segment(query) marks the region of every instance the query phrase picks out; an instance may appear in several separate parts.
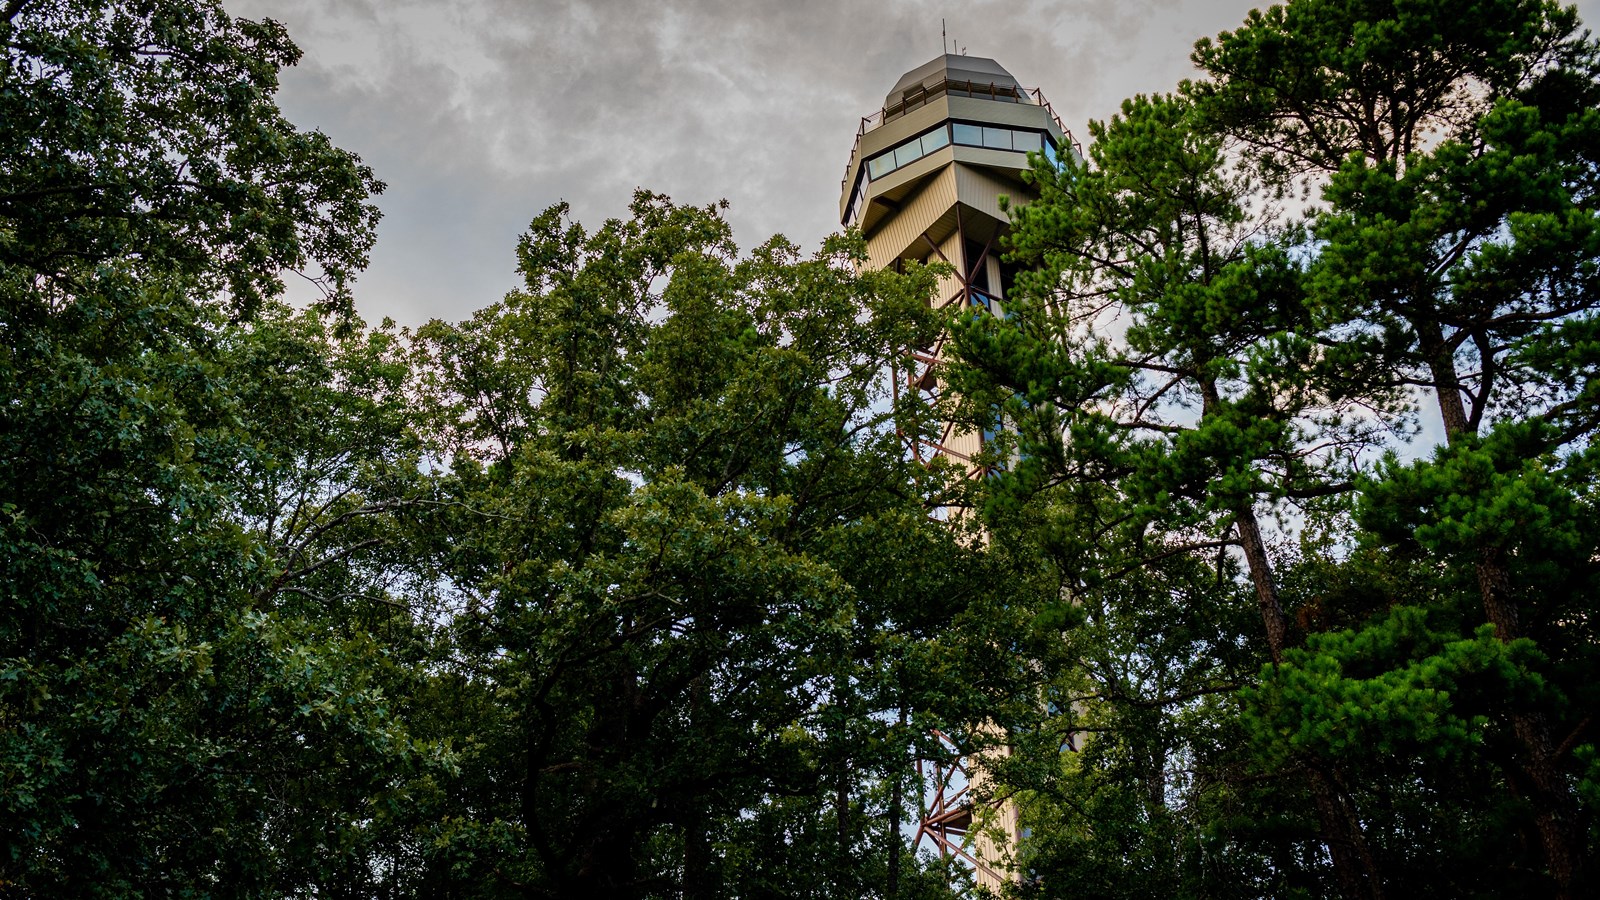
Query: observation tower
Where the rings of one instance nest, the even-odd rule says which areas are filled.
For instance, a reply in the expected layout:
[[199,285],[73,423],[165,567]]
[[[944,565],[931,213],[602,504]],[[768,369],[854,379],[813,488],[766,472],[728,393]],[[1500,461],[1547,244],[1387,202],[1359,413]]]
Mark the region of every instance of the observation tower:
[[[876,268],[900,266],[905,260],[948,263],[955,274],[941,283],[935,303],[981,306],[998,313],[1014,272],[1000,260],[997,242],[1010,225],[998,202],[1002,195],[1022,204],[1034,196],[1021,179],[1030,152],[1041,152],[1053,161],[1062,152],[1078,153],[1070,135],[1038,88],[1026,89],[994,59],[944,54],[904,74],[887,96],[882,109],[862,119],[841,186],[841,225],[858,227],[867,239],[869,264]],[[913,448],[919,459],[942,454],[967,465],[981,447],[982,435],[957,433],[948,426],[938,441]],[[912,372],[903,387],[937,393],[943,342],[913,352]]]
[[[1021,178],[1033,151],[1055,161],[1061,153],[1082,154],[1038,88],[1026,89],[994,59],[944,54],[904,74],[886,96],[882,109],[862,119],[841,186],[841,225],[858,227],[866,237],[870,267],[901,267],[905,261],[947,263],[955,272],[940,281],[934,302],[941,309],[955,303],[1000,314],[1015,271],[1000,259],[998,242],[1010,225],[999,198],[1021,205],[1035,196]],[[943,857],[959,857],[971,866],[978,884],[995,890],[1011,877],[1000,861],[1005,852],[990,835],[1003,836],[1005,847],[1014,848],[1019,835],[1014,807],[975,808],[972,796],[983,775],[968,768],[960,747],[940,733],[939,745],[950,752],[942,759],[919,762],[924,794],[916,844],[932,844]],[[979,476],[974,459],[983,446],[985,436],[945,423],[936,442],[918,438],[911,452],[926,463],[941,455]],[[907,376],[897,389],[938,394],[945,339],[941,337],[933,346],[911,349]]]

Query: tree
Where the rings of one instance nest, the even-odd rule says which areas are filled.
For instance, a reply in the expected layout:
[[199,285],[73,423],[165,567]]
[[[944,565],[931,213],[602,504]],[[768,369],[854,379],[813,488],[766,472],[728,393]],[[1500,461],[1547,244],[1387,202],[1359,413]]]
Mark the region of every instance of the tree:
[[459,516],[449,574],[461,599],[453,663],[473,716],[454,726],[477,747],[462,775],[473,814],[458,832],[463,850],[488,834],[505,835],[490,884],[535,896],[834,896],[923,890],[890,818],[915,731],[934,721],[973,721],[1034,677],[1004,649],[1022,639],[1026,595],[1007,598],[1008,576],[927,512],[944,476],[907,459],[898,429],[926,429],[931,411],[890,392],[889,364],[938,327],[926,305],[929,274],[859,271],[861,244],[834,238],[811,260],[778,238],[738,260],[717,210],[682,207],[640,192],[631,218],[586,231],[556,206],[536,219],[517,250],[527,287],[458,326],[434,322],[420,332],[442,444],[455,448],[452,494]]
[[1079,540],[1106,507],[1089,501],[1096,488],[1062,485],[989,520],[996,544],[1063,579],[1074,604],[1054,611],[1064,656],[1071,660],[1044,693],[1044,717],[1035,728],[1013,734],[1014,751],[994,774],[1015,791],[1028,835],[1017,850],[1023,878],[1014,890],[1022,897],[1051,897],[1064,890],[1097,897],[1233,896],[1290,895],[1305,858],[1317,847],[1314,820],[1262,798],[1263,781],[1241,753],[1236,690],[1252,681],[1262,661],[1259,614],[1231,568],[1218,573],[1215,558],[1181,553],[1095,578],[1101,560],[1140,558],[1147,550],[1115,545],[1119,538],[1105,534],[1092,544]]
[[[1002,317],[980,317],[957,323],[954,336],[963,362],[951,379],[981,418],[1001,409],[1014,426],[1021,458],[1001,483],[1024,493],[1057,484],[1083,486],[1062,496],[1078,506],[1077,549],[1066,575],[1072,595],[1087,597],[1151,564],[1179,556],[1216,559],[1211,568],[1226,570],[1225,548],[1240,548],[1259,611],[1263,651],[1279,663],[1291,641],[1289,620],[1259,512],[1285,502],[1303,506],[1345,489],[1356,453],[1376,439],[1372,426],[1355,417],[1343,381],[1344,355],[1302,335],[1310,314],[1296,261],[1278,244],[1270,193],[1228,164],[1222,139],[1200,128],[1193,106],[1182,98],[1138,98],[1125,102],[1121,116],[1090,126],[1094,142],[1084,163],[1038,161],[1032,175],[1041,196],[1013,212],[1010,258],[1031,268]],[[1323,835],[1348,896],[1363,896],[1378,878],[1333,761],[1306,754],[1289,762],[1315,799]],[[1117,341],[1100,333],[1116,316],[1127,328]]]
[[[1249,504],[1293,505],[1298,544],[1235,533],[1262,612],[1271,662],[1235,694],[1217,696],[1242,718],[1225,743],[1249,779],[1304,766],[1344,894],[1453,895],[1476,890],[1582,896],[1593,854],[1592,654],[1594,349],[1596,51],[1569,11],[1544,3],[1298,2],[1251,15],[1240,29],[1197,44],[1195,60],[1206,74],[1168,101],[1133,100],[1097,137],[1087,164],[1036,169],[1041,200],[1016,212],[1012,258],[1044,264],[1004,317],[962,322],[958,330],[975,420],[1003,411],[1018,453],[992,486],[991,521],[1039,500],[1076,529],[1049,527],[1057,565],[1111,580],[1079,587],[1079,603],[1149,596],[1150,564],[1195,555],[1199,537],[1228,542]],[[1380,439],[1412,431],[1416,398],[1431,400],[1444,428],[1431,459],[1375,458]],[[1270,868],[1299,878],[1277,890],[1320,889],[1316,858],[1274,857]],[[1126,726],[1095,760],[1146,745],[1161,728]],[[1105,778],[1068,767],[1062,783],[1076,803]],[[1281,811],[1301,801],[1292,786],[1272,783],[1256,800]],[[1150,780],[1123,775],[1116,792],[1144,791]],[[1123,792],[1101,809],[1132,808],[1138,798]],[[1125,665],[1146,664],[1149,650],[1123,650]],[[1063,823],[1063,807],[1043,802],[1039,813]],[[1196,836],[1215,835],[1220,819],[1193,825]]]
[[324,285],[330,305],[348,311],[348,281],[365,263],[379,213],[365,198],[383,189],[370,170],[318,132],[302,132],[283,119],[274,102],[278,71],[301,56],[279,22],[233,19],[216,1],[146,0],[135,2],[17,0],[4,6],[0,35],[5,50],[0,97],[0,221],[0,264],[27,274],[39,302],[54,302],[119,283],[182,282],[200,297],[225,291],[240,312],[281,291],[283,270],[301,270]]
[[0,460],[0,893],[126,896],[163,892],[217,895],[357,891],[384,874],[368,860],[377,806],[438,759],[406,734],[384,695],[395,680],[372,633],[281,602],[299,562],[270,553],[274,537],[240,484],[252,466],[285,463],[282,425],[246,403],[276,392],[286,418],[338,426],[358,420],[362,389],[321,382],[279,392],[256,366],[288,363],[287,346],[310,339],[297,325],[281,328],[277,350],[249,321],[269,306],[284,268],[320,269],[333,309],[346,305],[348,278],[364,264],[377,214],[367,196],[379,186],[355,157],[287,124],[272,103],[278,69],[298,56],[279,25],[233,20],[215,3],[20,2],[7,3],[0,26],[0,282]]
[[[1415,549],[1407,530],[1433,558],[1472,570],[1482,614],[1507,652],[1526,636],[1561,667],[1592,656],[1563,623],[1585,605],[1535,588],[1552,564],[1583,579],[1582,554],[1553,559],[1542,551],[1568,547],[1564,509],[1581,508],[1588,439],[1595,429],[1592,341],[1596,320],[1593,290],[1600,240],[1592,199],[1595,186],[1600,57],[1572,10],[1539,1],[1472,4],[1302,2],[1252,15],[1240,30],[1197,45],[1195,60],[1212,76],[1192,88],[1216,123],[1251,144],[1253,161],[1282,178],[1300,174],[1320,189],[1324,204],[1311,218],[1317,256],[1312,275],[1322,340],[1361,348],[1361,366],[1379,387],[1414,386],[1435,402],[1447,442],[1431,463],[1390,464],[1366,495],[1366,522],[1390,542]],[[1587,844],[1567,757],[1589,725],[1561,689],[1539,698],[1520,696],[1497,712],[1520,746],[1505,774],[1531,808],[1545,868],[1562,897],[1581,894]],[[1526,679],[1554,676],[1544,663],[1525,661]]]

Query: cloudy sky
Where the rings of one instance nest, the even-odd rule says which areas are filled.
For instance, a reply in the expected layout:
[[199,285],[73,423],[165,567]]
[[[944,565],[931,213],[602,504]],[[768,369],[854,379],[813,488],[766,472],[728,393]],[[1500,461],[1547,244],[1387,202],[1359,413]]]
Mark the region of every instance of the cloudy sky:
[[[810,249],[837,227],[839,184],[860,117],[877,109],[899,75],[939,54],[941,15],[954,42],[971,55],[994,57],[1028,87],[1041,87],[1069,128],[1082,136],[1088,119],[1107,117],[1128,94],[1168,90],[1192,72],[1187,55],[1196,37],[1235,27],[1258,0],[976,0],[945,5],[919,0],[448,0],[224,0],[235,15],[282,20],[306,54],[284,77],[281,104],[294,123],[322,130],[371,164],[389,187],[379,200],[384,216],[371,266],[356,286],[357,306],[369,320],[389,315],[406,324],[466,317],[516,284],[513,249],[517,236],[540,210],[563,199],[586,224],[624,214],[633,189],[643,186],[698,205],[725,198],[740,246],[749,247],[778,232]],[[1600,0],[1579,3],[1585,22],[1596,22]]]

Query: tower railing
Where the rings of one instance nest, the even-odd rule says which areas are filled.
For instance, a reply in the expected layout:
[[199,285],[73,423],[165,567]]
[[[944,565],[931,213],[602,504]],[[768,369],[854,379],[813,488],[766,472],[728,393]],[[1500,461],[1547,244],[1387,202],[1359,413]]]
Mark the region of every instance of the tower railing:
[[841,181],[841,193],[848,187],[851,167],[856,163],[861,139],[864,135],[933,101],[945,96],[962,96],[1004,102],[1019,103],[1041,107],[1060,130],[1066,143],[1070,145],[1081,159],[1082,147],[1056,113],[1040,88],[1025,89],[993,82],[986,83],[967,80],[945,79],[932,85],[924,85],[904,92],[899,102],[882,108],[861,118],[854,144]]

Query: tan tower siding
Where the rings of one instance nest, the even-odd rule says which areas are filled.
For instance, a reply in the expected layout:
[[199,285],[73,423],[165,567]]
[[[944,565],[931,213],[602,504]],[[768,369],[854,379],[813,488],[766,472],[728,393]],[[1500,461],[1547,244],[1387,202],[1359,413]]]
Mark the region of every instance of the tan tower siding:
[[[997,221],[1009,225],[1009,217],[1000,208],[999,197],[1004,195],[1020,201],[1027,198],[1027,190],[1023,185],[1001,181],[967,165],[958,163],[954,168],[957,195],[962,203],[989,216]],[[1001,151],[986,150],[962,147],[958,149],[968,152],[958,155],[958,161],[969,153],[975,157],[979,155],[1000,155]],[[1016,154],[1005,154],[1014,160]],[[998,279],[990,283],[998,286]]]
[[903,202],[898,212],[884,221],[882,227],[868,239],[869,265],[875,268],[890,267],[900,257],[925,258],[927,244],[920,238],[923,234],[932,231],[941,218],[949,214],[957,201],[957,180],[955,167],[946,164],[940,172],[927,181]]
[[[932,177],[927,178],[899,203],[899,209],[891,216],[886,217],[868,239],[869,265],[875,268],[890,266],[899,258],[925,259],[929,255],[923,234],[942,237],[955,232],[958,205],[967,207],[965,214],[970,222],[973,211],[1005,225],[1010,219],[1001,208],[999,198],[1004,195],[1016,202],[1023,202],[1030,197],[1026,186],[993,177],[958,161],[953,165],[946,164]],[[1001,151],[989,151],[976,148],[956,147],[956,157],[999,155]],[[946,246],[940,247],[951,264],[957,263],[957,256]],[[990,280],[999,294],[999,278]]]

